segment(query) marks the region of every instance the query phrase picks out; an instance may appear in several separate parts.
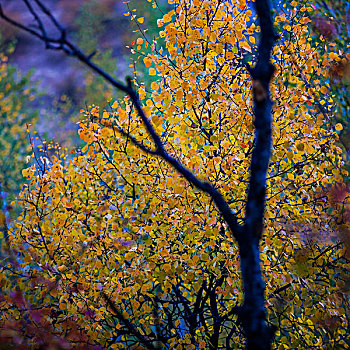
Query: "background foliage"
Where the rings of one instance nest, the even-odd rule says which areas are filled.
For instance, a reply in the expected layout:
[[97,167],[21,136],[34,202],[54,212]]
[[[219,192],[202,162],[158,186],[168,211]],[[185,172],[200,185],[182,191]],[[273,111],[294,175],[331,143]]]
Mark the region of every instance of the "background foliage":
[[7,63],[8,59],[6,54],[10,54],[12,50],[11,46],[4,47],[0,56],[0,155],[0,181],[3,191],[9,194],[9,200],[12,201],[19,192],[23,181],[21,170],[25,167],[26,159],[30,151],[30,147],[25,129],[25,125],[34,125],[37,117],[37,113],[33,107],[33,101],[35,97],[36,91],[35,87],[30,80],[31,73],[23,76],[18,72],[14,66]]

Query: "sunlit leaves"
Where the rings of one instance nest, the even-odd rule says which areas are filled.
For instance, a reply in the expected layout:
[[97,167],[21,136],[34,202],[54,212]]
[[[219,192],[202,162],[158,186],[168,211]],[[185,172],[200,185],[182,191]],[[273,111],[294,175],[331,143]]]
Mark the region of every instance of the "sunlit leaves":
[[[37,301],[36,290],[28,288],[24,280],[38,277],[32,284],[41,291],[39,306],[47,303],[56,315],[49,320],[58,334],[67,334],[72,320],[91,341],[106,347],[117,344],[122,348],[139,345],[127,326],[126,319],[143,335],[157,341],[156,332],[162,335],[165,348],[187,349],[208,348],[215,324],[220,318],[218,348],[225,349],[227,340],[232,347],[243,343],[236,316],[230,311],[241,302],[242,294],[237,245],[210,199],[189,184],[172,168],[160,159],[145,153],[140,148],[154,149],[153,143],[130,100],[126,98],[114,100],[106,110],[92,105],[81,111],[82,120],[79,124],[79,134],[85,145],[68,156],[56,149],[53,156],[45,158],[46,172],[31,166],[22,173],[32,182],[20,195],[24,210],[10,241],[24,259],[21,268],[32,273],[18,280],[28,299]],[[331,232],[338,218],[327,213],[332,207],[325,190],[335,181],[342,181],[341,152],[337,145],[338,135],[316,106],[320,92],[325,105],[332,103],[326,91],[310,76],[322,76],[324,67],[320,57],[307,40],[307,14],[294,23],[284,14],[275,19],[285,30],[291,32],[294,40],[282,40],[274,51],[273,61],[277,68],[272,86],[274,105],[273,153],[268,174],[265,231],[261,248],[270,319],[278,328],[276,341],[281,348],[306,348],[313,345],[328,346],[333,340],[344,347],[343,335],[348,326],[344,312],[346,295],[338,290],[346,290],[348,274],[342,245]],[[135,52],[151,74],[159,78],[148,90],[135,79],[145,112],[164,142],[167,150],[201,179],[210,181],[220,191],[241,220],[244,212],[254,133],[250,76],[243,63],[254,64],[255,38],[258,28],[251,19],[253,15],[243,1],[233,2],[194,1],[191,5],[181,2],[158,22],[165,45],[163,51],[154,44],[152,54],[142,55],[143,39],[137,38]],[[120,312],[120,316],[107,306],[100,292],[108,296]],[[337,275],[343,276],[339,286],[334,281]],[[331,339],[330,335],[335,329],[337,334]],[[135,146],[130,137],[142,147]]]

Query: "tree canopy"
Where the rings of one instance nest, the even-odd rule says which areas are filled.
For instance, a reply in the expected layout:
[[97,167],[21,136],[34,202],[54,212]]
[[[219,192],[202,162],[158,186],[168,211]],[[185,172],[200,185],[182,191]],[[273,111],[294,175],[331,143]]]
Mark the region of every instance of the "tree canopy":
[[[50,339],[63,339],[73,346],[99,346],[110,349],[245,349],[245,317],[241,307],[249,286],[243,287],[241,270],[246,256],[244,231],[235,234],[205,184],[209,183],[222,197],[237,218],[237,227],[246,228],[248,195],[265,196],[260,193],[248,194],[252,170],[251,161],[259,139],[257,112],[270,94],[260,79],[254,78],[254,68],[259,67],[259,34],[261,30],[255,13],[242,1],[195,1],[176,1],[171,11],[158,20],[164,47],[144,36],[137,39],[131,53],[149,69],[149,75],[158,77],[149,90],[135,77],[132,82],[137,89],[137,98],[147,119],[160,139],[168,157],[164,156],[131,95],[111,101],[104,111],[93,105],[82,109],[79,133],[85,147],[67,153],[55,145],[48,145],[46,156],[22,172],[29,182],[19,197],[24,210],[10,234],[10,244],[19,261],[15,278],[11,258],[1,271],[1,289],[14,289],[0,300],[3,330],[12,330],[20,343],[34,346]],[[311,7],[299,5],[293,0],[293,9],[275,16],[275,28],[280,36],[273,49],[271,60],[275,70],[270,87],[273,109],[271,158],[266,176],[266,203],[263,235],[253,243],[260,249],[269,329],[275,329],[273,349],[349,348],[349,262],[348,193],[342,179],[349,174],[344,169],[338,134],[342,127],[320,108],[331,108],[333,101],[328,89],[321,84],[333,62],[345,59],[345,53],[317,50],[317,43],[309,44]],[[183,165],[204,187],[200,188],[176,168],[175,163]],[[142,18],[131,10],[131,19],[142,23]],[[150,46],[153,52],[145,53]]]

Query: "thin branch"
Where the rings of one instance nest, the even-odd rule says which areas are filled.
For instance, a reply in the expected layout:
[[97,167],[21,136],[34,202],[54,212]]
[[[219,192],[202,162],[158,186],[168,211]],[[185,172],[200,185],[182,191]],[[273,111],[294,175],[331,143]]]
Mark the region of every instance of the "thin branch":
[[65,30],[56,19],[52,14],[50,10],[48,10],[48,8],[44,6],[40,0],[34,0],[35,2],[40,8],[48,17],[57,29],[59,31],[62,33],[64,32],[65,34]]
[[41,32],[43,36],[46,36],[46,32],[42,22],[40,18],[31,5],[29,0],[23,0],[25,3],[30,12],[33,16],[38,25],[38,27]]
[[108,305],[114,313],[120,322],[121,322],[127,327],[131,334],[133,334],[147,349],[152,350],[157,350],[149,340],[149,339],[140,333],[137,329],[129,320],[125,319],[121,312],[117,309],[115,305],[109,297],[103,292],[102,291],[102,295]]
[[279,294],[293,285],[292,284],[291,282],[289,283],[288,283],[272,292],[273,293],[270,293],[268,297],[270,298]]
[[158,155],[158,151],[157,150],[153,150],[149,148],[136,139],[136,138],[129,133],[123,130],[121,127],[117,126],[116,127],[118,132],[123,136],[131,141],[131,143],[144,152],[151,155]]
[[[12,25],[29,33],[37,37],[45,42],[47,38],[36,31],[8,17],[3,11],[1,4],[0,5],[0,17],[4,19],[4,20]],[[57,39],[56,42],[58,42]]]

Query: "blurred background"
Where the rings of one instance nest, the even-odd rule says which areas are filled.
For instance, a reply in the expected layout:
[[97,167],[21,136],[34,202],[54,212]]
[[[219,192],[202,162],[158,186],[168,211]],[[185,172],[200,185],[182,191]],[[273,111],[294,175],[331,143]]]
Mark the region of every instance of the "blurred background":
[[[1,21],[0,25],[1,43],[1,52],[6,52],[9,64],[17,68],[17,74],[30,74],[30,78],[27,84],[36,88],[35,102],[30,105],[35,108],[40,107],[40,114],[36,124],[36,129],[43,137],[51,139],[55,138],[61,145],[68,146],[77,141],[75,136],[77,128],[75,123],[79,118],[79,110],[87,105],[95,104],[103,107],[115,92],[100,78],[91,73],[80,63],[59,51],[45,50],[43,42],[27,33]],[[130,56],[130,48],[126,47],[140,35],[140,30],[146,30],[147,37],[152,38],[157,35],[157,18],[163,16],[159,8],[152,8],[152,4],[145,0],[133,0],[128,3],[122,1],[110,0],[46,0],[45,5],[51,10],[53,14],[67,30],[69,38],[86,53],[96,52],[92,60],[110,74],[123,80],[125,76],[133,74],[133,62]],[[8,16],[26,24],[34,24],[33,18],[23,2],[18,0],[5,0],[3,4],[4,11]],[[124,15],[130,9],[138,9],[132,13],[145,18],[143,24],[130,21],[130,17]],[[167,5],[164,0],[158,3],[161,10],[166,10]]]

